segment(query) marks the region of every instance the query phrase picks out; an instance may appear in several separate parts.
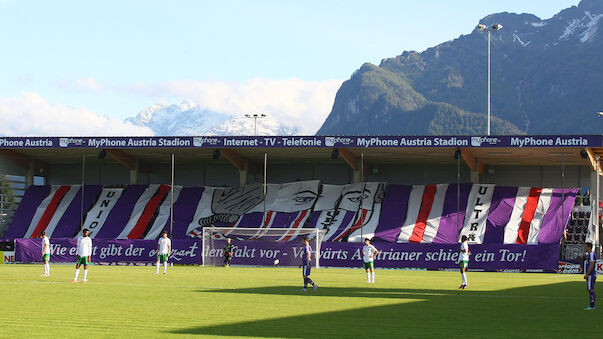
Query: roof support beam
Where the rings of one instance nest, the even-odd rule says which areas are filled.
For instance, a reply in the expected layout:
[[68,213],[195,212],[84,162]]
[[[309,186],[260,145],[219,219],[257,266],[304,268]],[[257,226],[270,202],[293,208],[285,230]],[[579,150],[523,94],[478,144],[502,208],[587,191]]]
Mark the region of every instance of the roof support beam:
[[[354,171],[360,171],[361,167],[360,161],[360,157],[357,156],[347,149],[341,148],[338,149],[339,154]],[[371,169],[372,168],[370,164],[365,161],[362,165],[362,168],[364,173],[368,173]]]
[[234,166],[238,169],[243,171],[246,170],[253,173],[257,173],[260,167],[256,164],[234,150],[225,148],[219,149],[221,155],[222,155]]
[[481,175],[485,174],[486,163],[482,161],[479,161],[475,156],[469,149],[463,148],[461,150],[461,155],[463,159],[468,166],[472,171],[476,171]]
[[117,149],[106,149],[107,154],[108,154],[117,161],[130,170],[135,171],[137,168],[136,163],[138,159],[138,171],[145,173],[152,173],[152,167],[145,162],[132,156],[125,152]]
[[34,173],[39,173],[48,172],[49,166],[48,164],[44,162],[28,156],[13,150],[7,149],[0,149],[0,154],[16,165],[26,170],[30,170],[32,162],[34,165]]

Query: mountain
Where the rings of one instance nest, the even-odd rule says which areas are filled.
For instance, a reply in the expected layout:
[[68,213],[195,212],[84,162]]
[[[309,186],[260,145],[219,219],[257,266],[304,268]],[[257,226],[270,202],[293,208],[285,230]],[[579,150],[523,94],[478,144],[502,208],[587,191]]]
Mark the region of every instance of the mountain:
[[[198,104],[186,100],[179,104],[156,104],[146,108],[133,117],[124,120],[138,126],[149,127],[156,135],[162,136],[213,135],[254,135],[254,122],[242,114],[238,116],[204,109]],[[257,119],[257,133],[261,135],[292,135],[300,133],[300,128],[296,126],[285,125],[269,119]]]
[[[603,95],[601,79],[603,72],[603,0],[583,0],[578,5],[566,9],[549,19],[543,20],[531,14],[500,13],[487,16],[479,22],[490,27],[494,24],[503,24],[502,30],[492,32],[491,48],[492,86],[491,112],[492,116],[492,134],[600,134],[603,130],[603,119],[597,116],[596,112],[603,110]],[[487,82],[487,32],[475,31],[421,52],[407,51],[396,57],[382,60],[379,66],[364,63],[338,90],[332,110],[317,135],[340,134],[486,134]]]

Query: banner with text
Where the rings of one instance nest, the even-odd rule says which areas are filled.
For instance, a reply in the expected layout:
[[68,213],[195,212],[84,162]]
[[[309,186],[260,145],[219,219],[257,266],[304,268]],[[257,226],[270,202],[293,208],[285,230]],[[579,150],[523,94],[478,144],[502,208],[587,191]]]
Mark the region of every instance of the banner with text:
[[526,136],[521,136],[261,136],[206,136],[158,137],[0,137],[0,148],[194,148],[198,147],[211,148],[221,147],[270,148],[331,147],[343,148],[350,147],[354,148],[389,147],[559,147],[601,147],[603,140],[602,135],[575,135],[553,136],[542,135]]
[[[157,240],[125,239],[93,239],[92,258],[92,262],[112,263],[117,262],[155,262],[157,258]],[[176,264],[201,264],[201,240],[180,240],[172,239],[172,250],[169,261]],[[68,239],[64,238],[58,239],[50,239],[51,257],[50,262],[75,262],[76,258],[77,243],[77,239]],[[41,239],[15,239],[15,261],[20,262],[39,262],[41,258]]]
[[[541,244],[539,245],[471,245],[469,267],[473,269],[497,270],[506,269],[529,269],[558,270],[559,244]],[[376,248],[380,251],[375,260],[376,267],[393,268],[412,268],[445,269],[458,267],[458,245],[399,243],[375,243]],[[235,248],[232,261],[232,265],[248,265],[269,266],[278,258],[280,266],[301,266],[302,248],[300,244],[289,242],[247,241],[234,241]],[[153,240],[120,239],[110,240],[93,239],[92,262],[154,262],[156,258],[157,242]],[[321,246],[320,267],[362,267],[362,243],[323,242]],[[201,240],[173,240],[170,260],[177,264],[202,264]],[[15,239],[15,262],[40,262],[41,246],[40,239]],[[75,262],[76,239],[51,239],[51,262]],[[223,240],[216,240],[211,248],[205,249],[205,258],[213,264],[221,264]]]

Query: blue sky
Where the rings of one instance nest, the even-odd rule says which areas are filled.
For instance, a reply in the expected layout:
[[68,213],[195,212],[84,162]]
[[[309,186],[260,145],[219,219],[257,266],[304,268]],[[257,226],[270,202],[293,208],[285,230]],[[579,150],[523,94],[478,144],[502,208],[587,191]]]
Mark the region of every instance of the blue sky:
[[[315,118],[319,120],[328,114],[337,88],[364,62],[379,63],[381,59],[398,55],[405,50],[422,50],[472,31],[477,22],[486,15],[503,11],[534,14],[546,20],[562,9],[579,4],[577,0],[500,1],[448,0],[398,1],[102,1],[34,1],[0,0],[0,37],[2,73],[0,80],[0,111],[32,105],[51,115],[57,114],[68,122],[70,115],[105,115],[112,119],[122,120],[157,102],[174,103],[187,99],[210,109],[235,114],[261,110],[270,105],[286,111],[289,105],[282,100],[272,104],[269,97],[276,96],[307,104],[309,110],[319,111]],[[43,134],[47,132],[16,127],[11,130],[0,130],[1,134]],[[228,98],[237,97],[234,105]],[[301,111],[291,115],[304,115]]]

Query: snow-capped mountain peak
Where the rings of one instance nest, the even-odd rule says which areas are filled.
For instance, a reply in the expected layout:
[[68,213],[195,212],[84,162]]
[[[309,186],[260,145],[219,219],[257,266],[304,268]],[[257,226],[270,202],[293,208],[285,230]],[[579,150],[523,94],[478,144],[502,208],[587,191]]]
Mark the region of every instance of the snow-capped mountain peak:
[[203,108],[198,104],[189,100],[184,100],[179,104],[157,103],[142,110],[134,117],[127,118],[125,121],[137,126],[150,128],[157,135],[176,135],[180,136],[193,135],[254,135],[256,128],[259,135],[292,135],[301,133],[301,127],[281,123],[271,118],[257,119],[257,127],[252,119],[245,118],[244,114],[236,115],[218,112]]

